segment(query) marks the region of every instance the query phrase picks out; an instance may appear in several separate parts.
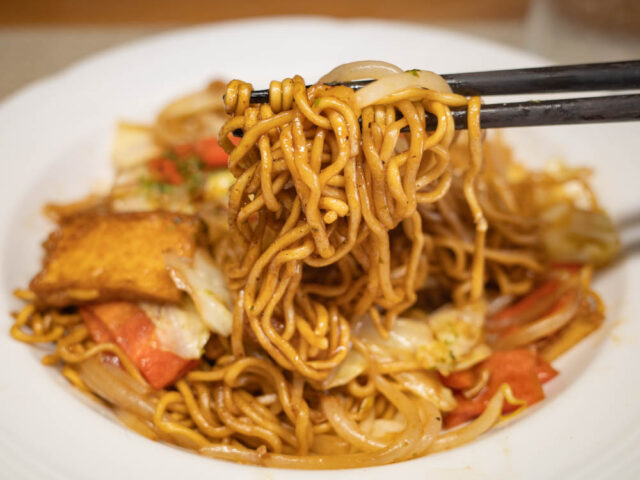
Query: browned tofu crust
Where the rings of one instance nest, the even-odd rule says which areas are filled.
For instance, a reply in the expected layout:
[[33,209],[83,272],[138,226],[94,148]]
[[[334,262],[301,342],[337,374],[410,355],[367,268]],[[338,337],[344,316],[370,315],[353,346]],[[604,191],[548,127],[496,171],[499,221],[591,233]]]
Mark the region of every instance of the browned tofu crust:
[[53,232],[44,243],[46,254],[43,264],[43,269],[29,284],[41,304],[58,307],[90,301],[127,300],[136,301],[143,300],[167,303],[179,301],[181,294],[172,281],[166,269],[163,254],[168,251],[182,256],[191,257],[196,247],[196,240],[200,227],[199,221],[192,216],[166,212],[143,212],[137,213],[79,214],[64,220],[57,231]]

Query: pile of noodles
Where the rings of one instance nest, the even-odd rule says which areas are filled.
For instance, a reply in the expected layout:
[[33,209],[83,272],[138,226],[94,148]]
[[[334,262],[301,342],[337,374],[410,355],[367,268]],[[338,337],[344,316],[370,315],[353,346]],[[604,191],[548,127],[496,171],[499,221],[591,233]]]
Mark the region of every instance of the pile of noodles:
[[[362,338],[376,336],[382,343],[408,320],[447,304],[453,313],[480,319],[472,345],[465,350],[467,368],[486,357],[488,349],[482,324],[487,312],[532,289],[548,267],[540,242],[534,198],[536,185],[581,181],[577,176],[557,180],[521,174],[515,182],[508,154],[501,145],[483,147],[490,160],[484,163],[480,124],[480,99],[453,94],[440,76],[424,71],[403,72],[390,64],[365,62],[339,67],[308,89],[300,76],[270,84],[270,104],[250,104],[251,85],[235,80],[226,87],[225,106],[231,116],[219,133],[219,142],[229,153],[229,168],[237,180],[229,192],[228,231],[209,245],[234,299],[232,334],[219,340],[220,354],[215,362],[205,361],[170,389],[154,392],[115,344],[94,344],[78,314],[39,310],[31,304],[19,314],[11,333],[27,342],[56,342],[55,352],[44,359],[47,364],[62,362],[63,374],[78,388],[107,403],[124,423],[144,435],[200,451],[212,457],[285,468],[352,468],[392,463],[465,444],[493,426],[499,420],[504,399],[517,404],[506,384],[493,396],[481,416],[458,429],[442,432],[442,415],[456,404],[434,372],[414,358],[390,355],[373,347]],[[542,340],[566,325],[579,309],[587,318],[601,316],[602,307],[588,287],[588,272],[583,274],[583,298],[568,307],[574,310],[524,326],[515,338],[502,338],[500,348],[514,348]],[[456,134],[450,108],[468,109],[467,134]],[[327,84],[360,78],[380,79],[357,91]],[[101,351],[118,355],[121,367],[99,360]],[[437,117],[437,129],[426,131],[425,112]],[[182,128],[165,117],[162,130]],[[237,145],[230,139],[239,128],[243,137]],[[361,365],[355,376],[344,373],[354,364]],[[205,100],[192,115],[206,114]],[[29,292],[20,293],[27,300],[34,300]]]

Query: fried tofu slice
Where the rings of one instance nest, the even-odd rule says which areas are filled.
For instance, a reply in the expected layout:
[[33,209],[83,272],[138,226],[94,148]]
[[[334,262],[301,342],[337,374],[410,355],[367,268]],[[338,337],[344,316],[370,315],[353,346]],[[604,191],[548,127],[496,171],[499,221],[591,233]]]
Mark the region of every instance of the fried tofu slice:
[[56,307],[61,307],[89,302],[117,300],[148,301],[167,303],[179,302],[181,295],[166,269],[163,254],[170,252],[181,256],[192,257],[195,249],[200,223],[194,216],[157,211],[140,213],[79,214],[64,220],[57,231],[53,232],[44,243],[46,254],[43,264],[43,269],[29,284],[41,304]]

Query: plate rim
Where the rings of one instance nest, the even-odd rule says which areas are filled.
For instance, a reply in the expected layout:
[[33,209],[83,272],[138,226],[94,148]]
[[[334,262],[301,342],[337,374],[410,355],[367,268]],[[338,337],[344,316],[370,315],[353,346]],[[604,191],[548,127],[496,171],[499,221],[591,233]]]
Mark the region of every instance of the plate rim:
[[[42,89],[51,88],[52,84],[65,82],[66,78],[85,68],[90,68],[111,56],[116,56],[133,48],[139,48],[161,41],[169,41],[173,38],[194,35],[221,27],[231,27],[272,24],[277,25],[284,21],[302,23],[308,22],[315,23],[321,22],[327,25],[347,26],[356,24],[360,25],[410,28],[422,31],[427,30],[439,35],[456,37],[465,41],[478,41],[478,37],[471,34],[449,30],[445,28],[428,26],[413,22],[360,19],[334,19],[329,17],[289,15],[285,16],[262,17],[210,23],[160,32],[129,42],[105,49],[76,61],[54,73],[33,81],[15,91],[0,102],[0,120],[11,105],[19,102]],[[258,477],[274,475],[280,478],[295,478],[295,473],[290,475],[289,471],[249,467],[219,462],[189,454],[199,461],[212,462],[216,462],[217,468],[244,476]],[[393,465],[357,470],[373,477],[399,471],[412,471],[416,470],[405,466],[412,464],[424,466],[425,458]],[[520,56],[525,56],[532,62],[544,63],[546,60],[542,57],[490,40],[481,39],[480,43]],[[329,474],[336,478],[348,475],[354,471],[349,470],[333,471]],[[0,233],[4,245],[4,237],[10,234],[3,229],[9,223],[3,219],[0,223]],[[161,456],[168,446],[157,444],[160,449],[156,452]],[[83,409],[82,418],[95,414],[88,409]],[[2,208],[3,213],[8,212],[10,207],[6,202]],[[0,446],[7,442],[0,434]],[[6,460],[6,455],[0,452],[0,461]],[[314,475],[319,474],[305,471],[305,475]],[[174,457],[174,454],[166,453],[166,457]],[[6,292],[2,292],[2,298],[6,297]],[[0,305],[5,306],[4,302],[0,299]],[[550,405],[542,405],[543,410]],[[119,429],[124,429],[119,425],[114,425]],[[626,286],[631,286],[627,281]],[[602,350],[598,353],[601,357]]]

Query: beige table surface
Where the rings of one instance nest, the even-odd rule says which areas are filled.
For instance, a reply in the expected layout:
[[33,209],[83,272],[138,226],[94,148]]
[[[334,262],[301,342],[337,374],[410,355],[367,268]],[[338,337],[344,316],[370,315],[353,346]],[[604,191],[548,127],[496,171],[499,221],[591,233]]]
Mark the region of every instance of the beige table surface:
[[[4,98],[30,82],[54,73],[91,54],[147,36],[181,27],[169,25],[156,26],[37,26],[0,28],[0,99]],[[618,37],[591,31],[583,27],[569,24],[550,15],[544,8],[544,3],[539,3],[540,7],[532,9],[526,17],[519,20],[509,19],[497,20],[440,22],[430,24],[470,34],[544,55],[552,61],[560,63],[572,63],[640,58],[640,37]]]

